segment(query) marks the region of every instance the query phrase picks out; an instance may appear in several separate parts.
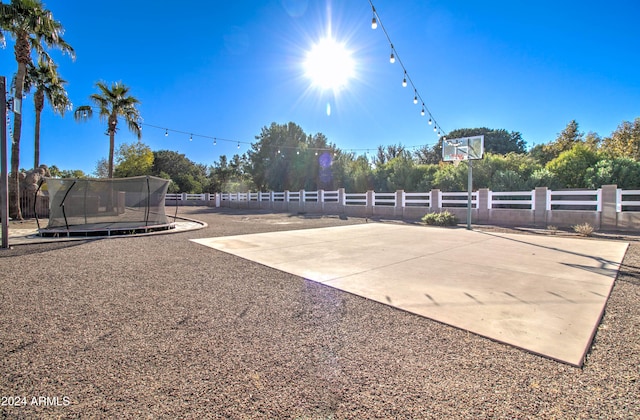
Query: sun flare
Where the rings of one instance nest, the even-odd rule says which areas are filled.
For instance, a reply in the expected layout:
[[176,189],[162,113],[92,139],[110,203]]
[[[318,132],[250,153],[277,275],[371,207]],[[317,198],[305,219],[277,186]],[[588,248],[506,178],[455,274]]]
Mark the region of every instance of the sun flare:
[[313,85],[323,90],[330,89],[337,92],[344,88],[355,75],[355,64],[350,51],[346,48],[344,44],[338,42],[332,38],[328,37],[322,39],[311,47],[307,54],[304,64],[305,74],[311,81]]

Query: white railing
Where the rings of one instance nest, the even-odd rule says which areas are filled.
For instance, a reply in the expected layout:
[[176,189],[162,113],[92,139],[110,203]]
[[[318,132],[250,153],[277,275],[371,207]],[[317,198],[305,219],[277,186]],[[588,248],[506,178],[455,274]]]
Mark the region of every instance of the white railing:
[[432,202],[431,197],[431,192],[425,193],[419,192],[407,193],[405,192],[402,196],[402,207],[411,207],[415,206],[420,207],[430,207]]
[[288,194],[288,201],[291,202],[299,202],[301,197],[300,191],[290,191]]
[[182,200],[182,193],[168,193],[165,195],[165,199],[168,200],[175,200],[179,201]]
[[[617,212],[630,211],[636,211],[640,210],[640,190],[627,190],[617,189],[616,210]],[[629,209],[629,207],[634,207],[634,209]]]
[[[468,200],[468,192],[442,192],[441,190],[440,195],[440,200],[439,200],[441,207],[464,207],[466,208]],[[478,191],[472,193],[472,208],[478,208]]]
[[367,194],[365,193],[345,193],[345,205],[367,205]]
[[337,191],[324,191],[323,194],[323,202],[326,203],[338,203],[339,201],[339,191],[335,190]]
[[373,192],[373,206],[396,206],[396,193],[385,193]]
[[489,191],[489,194],[487,204],[488,209],[507,208],[514,208],[534,210],[535,208],[535,190],[530,191],[510,192],[497,192]]
[[[346,193],[342,190],[328,191],[304,191],[270,192],[222,193],[216,194],[166,193],[166,200],[179,202],[192,201],[215,201],[217,197],[220,201],[241,202],[262,202],[335,203],[339,205],[359,206],[418,207],[431,208],[435,200],[431,192],[371,192],[372,202],[368,203],[368,193]],[[602,189],[597,190],[559,191],[546,190],[546,210],[560,211],[567,210],[602,211]],[[486,208],[491,209],[515,209],[534,210],[536,205],[535,191],[520,191],[498,192],[488,191]],[[640,212],[640,190],[627,190],[617,189],[615,203],[617,212]],[[460,208],[467,206],[468,192],[438,192],[437,202],[441,208]],[[472,194],[472,208],[477,209],[479,201],[479,192],[475,190]]]
[[[557,206],[562,206],[562,210],[587,210],[600,212],[602,209],[602,198],[601,189],[596,190],[572,191],[547,191],[547,210],[558,210]],[[580,199],[570,199],[573,197],[577,197]],[[590,207],[587,209],[584,207]],[[586,197],[586,199],[581,197]]]

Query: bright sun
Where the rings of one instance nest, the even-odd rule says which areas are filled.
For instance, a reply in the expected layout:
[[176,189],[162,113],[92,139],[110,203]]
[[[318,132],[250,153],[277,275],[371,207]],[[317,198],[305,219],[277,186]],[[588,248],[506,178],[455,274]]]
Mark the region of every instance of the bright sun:
[[333,39],[329,37],[321,39],[318,43],[313,45],[311,49],[307,54],[304,64],[305,71],[305,75],[310,78],[313,85],[323,90],[330,89],[337,92],[346,86],[350,79],[354,77],[355,73],[355,64],[350,52],[346,49],[345,45],[337,42]]

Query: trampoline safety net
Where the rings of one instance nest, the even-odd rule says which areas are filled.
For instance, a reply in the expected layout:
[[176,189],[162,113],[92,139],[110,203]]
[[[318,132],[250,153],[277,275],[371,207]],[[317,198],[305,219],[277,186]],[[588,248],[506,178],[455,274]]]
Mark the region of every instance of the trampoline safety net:
[[47,229],[64,228],[68,230],[122,230],[153,226],[165,225],[169,224],[165,211],[165,197],[170,180],[149,176],[138,176],[138,177],[107,179],[67,179],[45,178],[49,194],[50,213]]

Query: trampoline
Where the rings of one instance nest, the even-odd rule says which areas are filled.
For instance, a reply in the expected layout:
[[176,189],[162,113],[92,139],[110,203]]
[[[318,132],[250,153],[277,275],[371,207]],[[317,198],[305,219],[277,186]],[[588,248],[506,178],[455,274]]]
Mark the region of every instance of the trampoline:
[[37,218],[39,235],[45,237],[72,236],[108,236],[146,233],[175,228],[175,223],[170,222],[165,213],[165,197],[170,180],[149,176],[139,176],[138,177],[107,179],[69,179],[45,178],[49,199],[49,214],[48,225],[42,229]]

